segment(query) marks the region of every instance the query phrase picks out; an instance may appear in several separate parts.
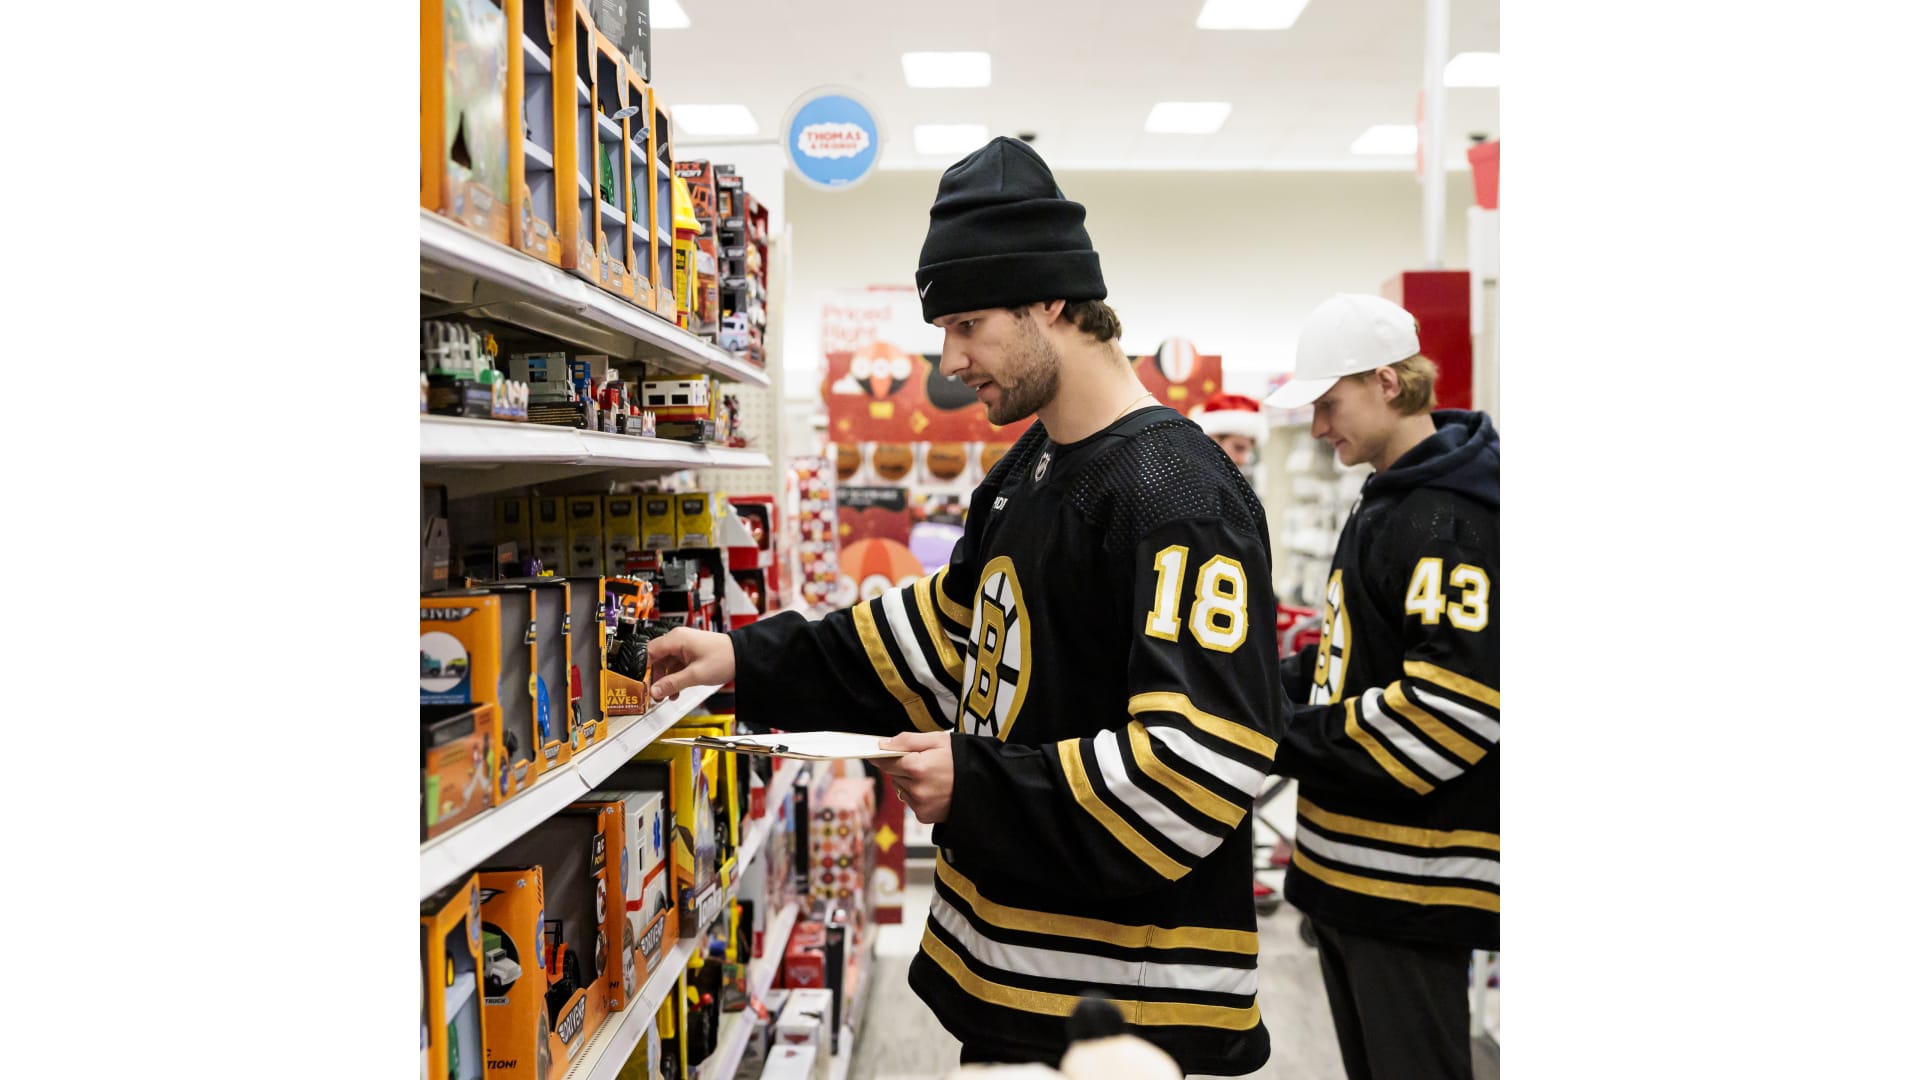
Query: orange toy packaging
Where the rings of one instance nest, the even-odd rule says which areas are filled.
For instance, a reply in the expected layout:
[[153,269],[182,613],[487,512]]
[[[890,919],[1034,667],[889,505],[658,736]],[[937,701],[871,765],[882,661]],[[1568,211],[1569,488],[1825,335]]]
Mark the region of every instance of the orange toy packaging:
[[598,203],[596,190],[597,126],[592,85],[594,74],[594,24],[588,0],[556,0],[558,32],[554,62],[556,96],[561,99],[557,112],[560,124],[555,137],[555,166],[562,267],[584,279],[597,283],[601,274],[597,242]]
[[421,841],[434,838],[493,806],[492,768],[500,753],[497,714],[491,703],[464,705],[421,705],[422,753],[422,806]]
[[553,1035],[547,999],[549,988],[544,958],[545,920],[544,875],[540,866],[482,871],[478,876],[481,905],[481,958],[486,1030],[486,1072],[489,1077],[541,1079],[556,1075],[551,1065],[557,1057],[564,1067],[568,1047]]
[[629,62],[622,66],[627,83],[627,107],[632,110],[626,120],[626,171],[628,182],[628,262],[632,279],[633,300],[639,307],[654,308],[656,283],[653,268],[656,264],[652,240],[652,222],[657,189],[652,180],[655,170],[651,126],[653,115],[652,101],[653,91],[640,71]]
[[674,764],[664,761],[632,761],[621,766],[589,799],[617,800],[625,808],[627,852],[622,868],[629,936],[636,944],[637,961],[643,981],[656,969],[680,934],[680,921],[672,884],[670,847],[673,824],[671,809],[674,780]]
[[574,726],[581,749],[594,745],[609,736],[603,697],[606,631],[604,579],[597,577],[570,579],[568,634],[570,654],[569,687]]
[[594,147],[596,190],[596,246],[600,264],[599,287],[630,301],[635,297],[628,232],[628,202],[631,171],[628,162],[626,123],[628,116],[626,63],[616,44],[596,30],[593,39],[593,74],[594,126],[591,131]]
[[653,99],[652,148],[652,179],[655,190],[652,231],[653,236],[655,297],[654,312],[669,321],[674,321],[679,306],[674,292],[675,191],[670,112],[655,92]]
[[508,758],[517,764],[520,760],[531,760],[526,783],[516,782],[516,790],[526,787],[546,769],[545,749],[556,741],[565,742],[564,723],[556,724],[552,716],[550,695],[546,712],[541,711],[541,686],[538,676],[536,596],[527,586],[487,583],[460,593],[434,593],[434,597],[469,596],[494,598],[499,630],[499,671],[498,692],[495,699]]
[[710,337],[717,334],[719,326],[718,186],[711,162],[704,160],[677,161],[673,167],[674,175],[686,183],[694,214],[699,221],[700,229],[695,248],[695,270],[694,299],[690,328],[701,335]]
[[614,625],[606,641],[606,662],[602,673],[603,709],[608,717],[640,715],[650,710],[650,666],[647,656],[645,631],[656,613],[652,583],[633,578],[607,578],[605,587],[608,621]]
[[503,693],[519,701],[526,701],[524,673],[517,695],[502,677],[501,623],[503,602],[499,597],[480,592],[460,591],[435,594],[420,598],[421,705],[430,706],[489,704],[496,708],[495,745],[493,754],[492,799],[496,805],[529,786],[538,773],[532,755],[530,736],[520,738],[515,747],[506,745],[507,727]]
[[[739,842],[732,790],[733,769],[723,768],[724,753],[699,747],[656,743],[643,748],[636,760],[672,762],[674,772],[672,811],[672,882],[682,928],[709,926],[719,913],[728,876],[734,869],[733,856]],[[673,737],[731,736],[733,726],[729,718],[708,716],[694,718],[669,729]]]
[[485,1035],[481,990],[481,907],[477,877],[470,875],[423,902],[421,912],[421,947],[424,996],[423,1021],[426,1032],[426,1066],[430,1076],[461,1080],[477,1080],[483,1075]]
[[608,939],[605,916],[621,895],[616,867],[621,836],[607,836],[605,828],[620,828],[619,816],[568,807],[537,825],[489,859],[483,871],[541,868],[543,893],[541,949],[530,966],[544,970],[552,1067],[550,1078],[562,1074],[609,1015],[613,984],[624,979],[616,939]]
[[508,92],[510,45],[518,41],[518,0],[421,0],[421,204],[505,245],[509,240],[509,202],[510,196]]
[[534,577],[484,583],[486,591],[527,590],[532,594],[533,621],[530,627],[534,732],[540,751],[542,773],[559,767],[585,746],[583,734],[574,724],[570,702],[571,676],[571,585],[567,579],[558,577]]
[[508,23],[519,30],[509,43],[508,84],[509,101],[508,114],[511,246],[557,267],[561,261],[561,244],[558,232],[558,195],[555,149],[565,99],[555,93],[566,84],[553,76],[560,27],[554,0],[507,0]]
[[596,896],[596,916],[608,953],[602,962],[607,972],[607,990],[609,1011],[622,1011],[631,1003],[645,977],[638,961],[640,939],[626,913],[627,878],[635,872],[626,833],[628,818],[626,803],[619,799],[589,797],[573,804],[566,813],[595,815],[597,832],[594,855],[605,897]]

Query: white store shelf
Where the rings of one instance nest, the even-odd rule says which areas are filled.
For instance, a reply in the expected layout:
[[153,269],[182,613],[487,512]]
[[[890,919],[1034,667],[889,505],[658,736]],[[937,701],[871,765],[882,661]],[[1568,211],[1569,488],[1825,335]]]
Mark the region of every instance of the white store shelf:
[[618,144],[625,141],[623,130],[619,122],[613,120],[604,114],[596,114],[599,134],[599,141]]
[[694,1080],[735,1080],[752,1032],[751,1012],[744,1011],[728,1014],[723,1020],[715,1051],[703,1062],[692,1069]]
[[547,52],[538,46],[529,35],[522,34],[522,48],[528,62],[527,67],[530,72],[536,72],[540,74],[547,74],[551,72],[551,59]]
[[613,736],[575,756],[570,762],[542,776],[532,787],[443,835],[423,843],[420,848],[420,886],[423,899],[481,864],[496,852],[566,806],[586,795],[610,774],[677,721],[694,712],[714,690],[711,686],[681,692],[677,700],[664,702],[643,716],[617,719]]
[[602,219],[612,228],[624,228],[627,223],[624,211],[601,198],[598,203]]
[[552,171],[554,167],[552,156],[550,152],[529,140],[523,140],[524,157],[528,162],[538,165],[541,170]]
[[658,315],[605,292],[559,268],[478,235],[431,211],[421,210],[421,292],[468,315],[511,323],[620,360],[638,359],[663,372],[708,373],[760,388],[771,385],[767,372],[705,342]]
[[775,918],[764,937],[762,956],[750,964],[747,976],[748,989],[753,998],[763,998],[769,991],[784,957],[786,946],[797,923],[799,908],[797,903],[789,903]]
[[648,1026],[676,985],[678,979],[704,935],[704,930],[698,934],[681,938],[667,954],[659,969],[651,974],[633,1002],[623,1011],[611,1015],[589,1040],[563,1075],[562,1080],[614,1080],[644,1036]]

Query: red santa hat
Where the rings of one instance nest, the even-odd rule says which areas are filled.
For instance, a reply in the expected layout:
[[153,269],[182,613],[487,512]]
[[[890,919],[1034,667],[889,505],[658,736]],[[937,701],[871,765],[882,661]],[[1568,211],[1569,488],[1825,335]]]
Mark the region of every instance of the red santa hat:
[[1215,437],[1226,434],[1242,435],[1263,443],[1267,435],[1269,425],[1262,413],[1260,404],[1253,399],[1242,395],[1219,392],[1209,397],[1195,420],[1205,433]]

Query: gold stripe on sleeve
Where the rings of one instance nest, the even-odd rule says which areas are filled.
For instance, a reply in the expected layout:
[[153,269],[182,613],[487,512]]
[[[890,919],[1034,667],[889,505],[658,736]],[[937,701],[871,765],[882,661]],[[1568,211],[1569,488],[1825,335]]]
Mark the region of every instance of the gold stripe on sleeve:
[[1198,709],[1186,694],[1174,692],[1150,692],[1135,695],[1129,700],[1129,715],[1136,716],[1145,711],[1161,711],[1180,715],[1201,730],[1271,760],[1278,746],[1273,740],[1253,729]]
[[922,731],[933,732],[939,729],[921,697],[906,685],[881,639],[872,609],[877,600],[856,605],[852,610],[853,621],[870,661],[889,693],[901,704],[916,727]]
[[1296,849],[1292,866],[1333,887],[1373,896],[1425,905],[1442,905],[1471,907],[1496,913],[1500,911],[1498,894],[1465,888],[1437,886],[1420,886],[1369,878],[1329,868]]
[[1373,735],[1360,725],[1356,709],[1356,699],[1350,698],[1346,701],[1345,733],[1370,754],[1383,770],[1407,787],[1422,795],[1434,791],[1433,785],[1412,772],[1375,739]]
[[1139,720],[1128,723],[1127,731],[1136,761],[1146,775],[1163,785],[1198,811],[1230,828],[1237,828],[1247,808],[1238,806],[1207,789],[1160,761],[1152,749],[1151,738]]
[[1179,880],[1189,869],[1172,859],[1143,837],[1105,803],[1092,788],[1081,757],[1079,739],[1062,741],[1058,744],[1059,758],[1075,798],[1085,810],[1137,858],[1168,880]]
[[1476,764],[1485,756],[1486,750],[1467,739],[1421,707],[1412,703],[1404,694],[1401,682],[1397,680],[1386,689],[1384,697],[1387,705],[1396,713],[1410,720],[1431,738],[1469,764]]
[[936,614],[932,597],[934,589],[932,578],[922,577],[912,586],[917,608],[921,616],[922,623],[933,643],[941,664],[951,678],[957,681],[962,679],[964,672],[963,663]]
[[1404,674],[1431,682],[1461,695],[1498,709],[1501,705],[1499,692],[1478,682],[1429,663],[1418,661],[1405,661]]
[[1468,830],[1434,830],[1376,822],[1328,811],[1301,797],[1296,803],[1299,816],[1330,831],[1410,846],[1437,848],[1462,846],[1488,849],[1496,852],[1500,850],[1500,837],[1496,833]]

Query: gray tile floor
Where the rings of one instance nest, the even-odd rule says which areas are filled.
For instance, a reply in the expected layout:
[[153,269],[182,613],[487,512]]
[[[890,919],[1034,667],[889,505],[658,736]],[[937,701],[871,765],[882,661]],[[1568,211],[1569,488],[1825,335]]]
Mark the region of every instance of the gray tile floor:
[[[906,973],[924,926],[932,887],[924,883],[909,883],[903,924],[880,929],[870,987],[877,993],[869,1001],[852,1060],[851,1080],[937,1080],[957,1065],[959,1046],[907,986]],[[1271,1036],[1273,1051],[1268,1064],[1254,1076],[1264,1080],[1344,1080],[1316,957],[1298,936],[1298,911],[1285,906],[1277,915],[1261,918],[1261,985],[1258,1002]]]

